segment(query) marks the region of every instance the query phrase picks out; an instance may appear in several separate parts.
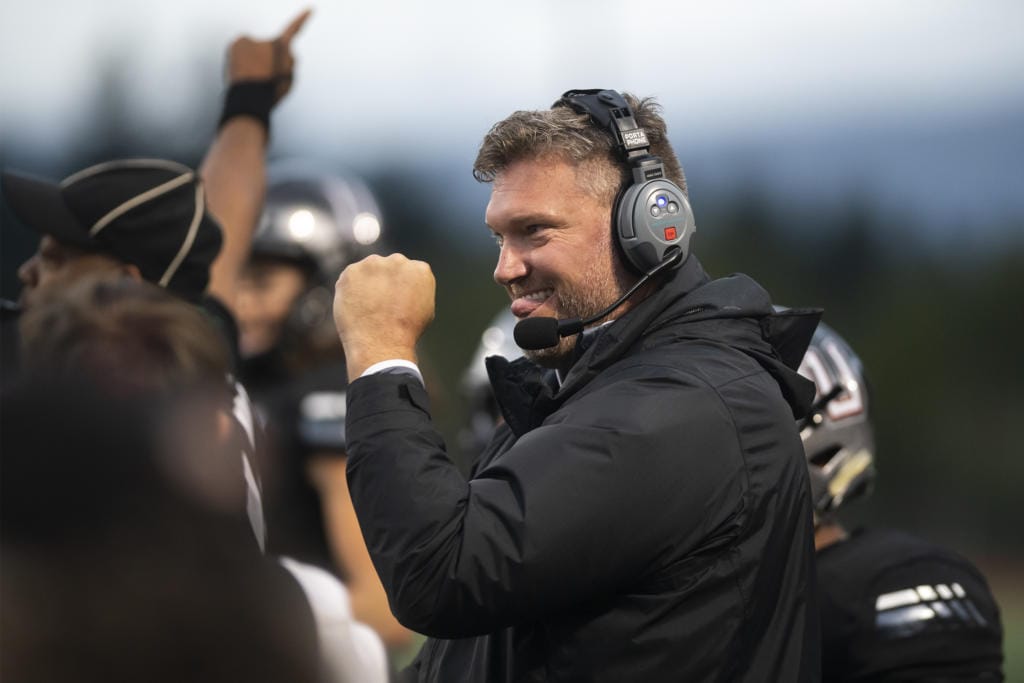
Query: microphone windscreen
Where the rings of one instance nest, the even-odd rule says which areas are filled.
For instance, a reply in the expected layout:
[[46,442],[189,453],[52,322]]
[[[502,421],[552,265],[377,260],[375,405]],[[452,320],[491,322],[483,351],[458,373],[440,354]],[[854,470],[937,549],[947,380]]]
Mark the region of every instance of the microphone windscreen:
[[538,350],[558,345],[560,338],[558,328],[558,319],[551,317],[537,317],[523,319],[516,324],[513,332],[514,340],[519,347],[525,350]]

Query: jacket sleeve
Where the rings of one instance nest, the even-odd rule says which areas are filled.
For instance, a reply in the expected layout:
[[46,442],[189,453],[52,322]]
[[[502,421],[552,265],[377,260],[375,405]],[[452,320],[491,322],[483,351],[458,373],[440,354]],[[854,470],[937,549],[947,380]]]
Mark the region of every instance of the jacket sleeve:
[[409,628],[433,637],[465,637],[544,617],[600,595],[634,588],[687,548],[696,548],[718,518],[711,511],[735,507],[742,481],[742,461],[730,415],[713,390],[679,373],[652,378],[631,377],[628,369],[559,410],[467,481],[445,455],[443,441],[431,422],[425,393],[416,380],[400,375],[374,375],[357,380],[349,387],[347,420],[349,485],[362,531],[397,618]]

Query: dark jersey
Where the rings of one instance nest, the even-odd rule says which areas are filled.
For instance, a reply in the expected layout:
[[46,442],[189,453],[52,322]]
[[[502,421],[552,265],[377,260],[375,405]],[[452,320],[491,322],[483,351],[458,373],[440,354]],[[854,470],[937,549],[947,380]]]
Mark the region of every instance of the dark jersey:
[[240,366],[239,335],[237,323],[233,315],[223,302],[212,296],[204,295],[197,304],[198,308],[204,313],[223,336],[227,344],[230,355],[231,371],[237,374]]
[[[262,462],[263,442],[265,438],[255,416],[249,395],[240,383],[232,376],[232,414],[234,422],[233,448],[237,448],[241,456],[242,473],[246,486],[245,508],[255,538],[261,550],[266,550],[267,536],[262,487],[259,474],[265,468]],[[237,323],[229,310],[218,298],[204,295],[198,305],[224,337],[230,353],[232,373],[236,375],[241,364],[239,351]]]
[[857,530],[846,540],[819,551],[818,558],[823,655],[823,681],[911,681],[1002,680],[1002,630],[998,607],[983,576],[968,560],[957,554],[906,533],[889,530]]
[[320,499],[310,480],[309,467],[311,457],[343,458],[345,454],[345,422],[347,376],[343,362],[318,368],[298,378],[289,378],[279,353],[272,352],[243,361],[242,380],[250,390],[264,423],[264,432],[267,438],[266,458],[262,479],[268,531],[268,548],[275,554],[288,556],[339,573],[327,542]]

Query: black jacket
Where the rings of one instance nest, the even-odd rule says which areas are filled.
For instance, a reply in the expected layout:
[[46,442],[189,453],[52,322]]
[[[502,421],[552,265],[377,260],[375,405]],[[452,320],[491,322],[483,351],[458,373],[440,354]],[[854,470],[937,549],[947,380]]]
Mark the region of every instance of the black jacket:
[[374,375],[352,382],[348,395],[349,484],[361,527],[397,618],[408,627],[430,636],[409,674],[411,679],[434,681],[817,681],[819,649],[813,564],[812,519],[806,467],[794,420],[810,403],[814,387],[794,372],[818,316],[775,316],[766,292],[744,275],[709,281],[693,257],[667,283],[629,313],[599,332],[557,389],[528,361],[491,360],[491,378],[506,419],[467,481],[446,458],[442,441],[430,419],[424,390],[412,376]]

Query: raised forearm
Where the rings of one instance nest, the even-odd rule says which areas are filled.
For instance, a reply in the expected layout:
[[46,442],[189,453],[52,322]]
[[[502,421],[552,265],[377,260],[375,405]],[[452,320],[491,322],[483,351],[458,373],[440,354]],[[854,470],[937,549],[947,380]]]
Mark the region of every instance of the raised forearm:
[[267,132],[256,118],[239,115],[225,122],[208,151],[200,170],[206,189],[208,207],[221,224],[223,232],[223,247],[211,270],[209,293],[221,299],[228,306],[233,308],[235,283],[241,268],[248,257],[253,235],[262,209],[266,184],[265,148]]

